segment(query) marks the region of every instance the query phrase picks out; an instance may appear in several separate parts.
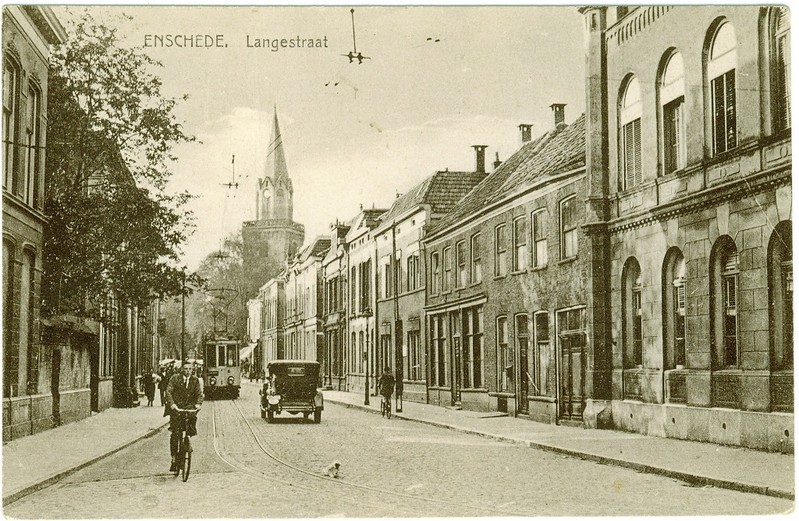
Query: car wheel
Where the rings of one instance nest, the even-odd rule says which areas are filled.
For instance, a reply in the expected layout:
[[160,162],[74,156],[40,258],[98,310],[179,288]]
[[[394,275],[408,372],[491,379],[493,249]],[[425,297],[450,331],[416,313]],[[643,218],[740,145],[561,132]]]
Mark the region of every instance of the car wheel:
[[314,423],[320,424],[319,423],[321,422],[322,410],[320,409],[316,409],[314,412]]
[[304,412],[303,414],[303,418],[304,420],[308,420],[309,416],[310,416],[310,412]]

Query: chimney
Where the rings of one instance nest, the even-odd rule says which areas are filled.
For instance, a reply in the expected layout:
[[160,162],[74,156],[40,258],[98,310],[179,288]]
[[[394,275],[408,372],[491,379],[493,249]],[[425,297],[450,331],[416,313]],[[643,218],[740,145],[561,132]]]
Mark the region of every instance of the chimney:
[[498,153],[497,151],[495,154],[495,160],[493,164],[494,170],[496,170],[502,163],[499,158]]
[[476,161],[475,172],[480,173],[485,173],[485,151],[488,145],[473,145],[476,155]]
[[555,103],[549,106],[553,110],[554,116],[555,129],[559,130],[561,126],[565,125],[565,108],[566,104],[559,103]]
[[533,124],[519,124],[519,128],[521,132],[521,140],[522,144],[529,143],[532,139],[532,130]]

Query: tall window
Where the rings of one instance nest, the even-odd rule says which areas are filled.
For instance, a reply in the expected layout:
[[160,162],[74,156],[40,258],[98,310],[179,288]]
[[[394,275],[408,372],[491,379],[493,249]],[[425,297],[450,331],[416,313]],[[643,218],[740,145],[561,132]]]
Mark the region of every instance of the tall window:
[[357,270],[355,266],[351,267],[350,280],[350,313],[353,314],[356,312],[356,297],[357,293],[356,276]]
[[736,36],[733,26],[728,22],[724,22],[717,28],[711,44],[707,69],[707,76],[710,84],[712,124],[713,154],[717,155],[733,148],[737,145],[736,98],[736,79],[735,75],[737,63]]
[[4,319],[3,336],[4,345],[3,354],[3,396],[8,397],[12,396],[12,390],[16,389],[16,385],[12,386],[12,382],[16,383],[18,376],[15,363],[14,364],[16,351],[12,345],[11,338],[12,327],[14,287],[14,248],[11,242],[3,240],[3,275],[2,279],[3,289],[3,305]]
[[508,322],[507,317],[497,317],[496,330],[497,362],[498,390],[505,391],[510,388],[508,371],[513,359],[509,352],[508,339]]
[[431,385],[442,386],[446,384],[446,375],[445,356],[446,351],[445,314],[431,316],[431,338],[432,342],[431,349]]
[[407,281],[407,287],[408,291],[416,290],[421,286],[420,275],[420,258],[418,254],[412,254],[407,259],[407,270],[408,274]]
[[474,285],[482,281],[482,267],[481,254],[480,235],[479,233],[472,236],[471,241],[471,280]]
[[732,239],[728,236],[722,236],[717,241],[711,254],[711,340],[713,344],[713,365],[715,369],[737,366],[739,358],[738,353],[738,326],[737,313],[739,262],[737,249]]
[[25,132],[26,158],[24,191],[23,195],[26,202],[32,206],[38,207],[40,203],[39,188],[40,190],[40,150],[39,146],[40,138],[39,124],[41,105],[41,97],[38,89],[31,83],[28,89],[27,112],[26,125]]
[[16,130],[18,107],[18,94],[19,72],[18,67],[7,56],[4,60],[3,75],[3,128],[4,160],[4,171],[3,186],[12,192],[17,192],[15,170],[14,166],[17,134]]
[[441,277],[439,256],[438,252],[433,252],[431,255],[431,275],[432,281],[431,290],[431,294],[435,294],[439,293],[440,289],[440,275]]
[[457,279],[457,287],[462,288],[467,286],[467,271],[465,241],[461,241],[456,244]]
[[520,382],[526,381],[528,384],[532,378],[531,375],[534,371],[536,365],[535,360],[530,358],[529,347],[528,314],[517,314],[515,317],[515,327],[516,347],[519,357],[518,377]]
[[383,274],[383,297],[386,298],[392,296],[392,274],[390,257],[386,257],[383,262],[382,270]]
[[792,290],[793,278],[792,255],[792,233],[790,221],[783,221],[776,226],[768,245],[768,261],[771,344],[771,370],[784,370],[793,368],[793,301]]
[[578,240],[577,233],[576,197],[573,196],[560,203],[561,239],[561,258],[566,259],[577,255]]
[[533,261],[534,267],[541,267],[546,266],[547,262],[546,213],[546,209],[542,209],[532,214],[532,233],[534,254],[533,255]]
[[407,332],[408,360],[406,374],[410,380],[422,380],[422,372],[421,361],[422,359],[420,345],[420,334],[419,330],[412,330]]
[[682,56],[679,52],[673,52],[669,57],[662,75],[660,86],[660,100],[663,112],[663,150],[664,174],[669,174],[686,166],[687,156],[684,109],[684,68]]
[[503,224],[496,227],[495,232],[495,243],[494,270],[495,276],[505,276],[507,268],[507,262],[506,225]]
[[686,290],[685,263],[683,255],[677,248],[673,248],[667,255],[665,260],[662,292],[663,298],[665,365],[665,369],[672,369],[679,365],[685,365],[686,317]]
[[623,327],[624,335],[625,367],[634,367],[642,365],[642,284],[640,266],[635,258],[630,258],[625,264],[623,272],[623,313],[624,322]]
[[442,287],[442,291],[445,292],[449,291],[452,278],[452,267],[451,248],[449,247],[445,247],[442,254],[443,264],[443,272]]
[[520,271],[525,269],[527,265],[527,243],[528,237],[526,217],[520,217],[513,222],[513,240],[514,244],[513,261],[513,271]]
[[790,68],[791,62],[790,13],[786,7],[775,7],[772,11],[772,31],[773,37],[771,54],[772,70],[772,92],[774,111],[774,130],[779,131],[791,127],[791,104],[790,100],[791,90]]
[[641,119],[642,107],[640,95],[640,86],[636,77],[629,79],[623,93],[619,114],[620,149],[619,154],[623,182],[622,189],[626,190],[640,184],[642,179],[641,140]]
[[539,312],[534,315],[535,337],[535,355],[534,357],[537,362],[536,370],[532,372],[533,387],[536,395],[548,395],[547,373],[550,359],[549,355],[550,351],[549,316],[548,312]]
[[463,329],[464,351],[466,355],[463,383],[465,388],[480,388],[483,384],[483,310],[482,306],[478,306],[465,309],[463,313]]

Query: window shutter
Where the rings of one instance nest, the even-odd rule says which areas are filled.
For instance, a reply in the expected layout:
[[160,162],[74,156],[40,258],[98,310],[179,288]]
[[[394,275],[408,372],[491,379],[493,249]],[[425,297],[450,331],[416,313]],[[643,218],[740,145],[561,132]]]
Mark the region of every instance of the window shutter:
[[641,121],[640,118],[633,121],[634,141],[634,181],[634,185],[640,185],[642,178],[641,144]]
[[713,127],[714,149],[714,154],[718,154],[726,150],[725,143],[725,131],[724,104],[723,77],[719,77],[712,80],[713,112]]
[[725,118],[727,138],[727,150],[734,148],[737,144],[736,109],[736,96],[735,71],[734,69],[725,73],[724,77],[726,96]]
[[633,173],[633,134],[632,123],[628,123],[623,127],[624,155],[624,189],[630,188],[633,184],[634,180]]
[[[790,55],[789,40],[787,34],[777,38],[777,72],[779,76],[777,80],[778,121],[779,129],[785,129],[790,127],[791,115],[791,109],[790,96],[791,92],[790,77]],[[784,16],[784,9],[781,9],[780,17]]]

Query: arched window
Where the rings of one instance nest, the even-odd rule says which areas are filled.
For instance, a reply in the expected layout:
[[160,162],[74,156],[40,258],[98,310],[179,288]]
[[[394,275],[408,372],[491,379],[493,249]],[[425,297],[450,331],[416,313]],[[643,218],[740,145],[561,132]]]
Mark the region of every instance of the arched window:
[[738,292],[739,258],[736,246],[730,236],[722,236],[717,241],[711,254],[711,288],[711,329],[712,359],[714,369],[719,369],[737,367],[739,359],[738,326],[737,314],[738,304]]
[[19,109],[19,66],[7,55],[4,59],[3,72],[3,120],[2,134],[4,142],[4,171],[3,184],[10,192],[17,193],[19,189],[17,179],[17,174],[15,166],[16,157],[17,124]]
[[664,265],[663,288],[662,286],[664,320],[663,325],[664,330],[665,368],[670,369],[685,365],[686,315],[686,289],[685,266],[684,258],[679,249],[674,248],[667,253]]
[[662,109],[662,138],[664,174],[669,174],[686,166],[687,156],[684,111],[685,90],[683,58],[679,52],[673,51],[667,58],[660,80],[659,86],[660,102]]
[[771,10],[770,30],[771,40],[770,44],[771,50],[772,91],[774,132],[790,128],[791,106],[790,99],[791,91],[790,68],[791,61],[790,22],[790,13],[786,7],[776,7]]
[[635,258],[629,258],[625,264],[622,274],[623,308],[623,325],[624,359],[625,368],[631,368],[642,365],[643,361],[642,352],[642,282],[640,266]]
[[737,65],[736,35],[733,27],[729,22],[723,21],[716,29],[709,49],[707,67],[707,76],[710,88],[712,124],[713,154],[717,155],[733,148],[737,145],[736,97],[736,80],[735,73]]
[[780,370],[793,369],[793,321],[792,274],[792,227],[790,221],[783,221],[777,225],[770,239],[768,246],[769,304],[770,317],[771,363],[772,370]]
[[631,188],[640,184],[642,179],[641,142],[641,116],[642,110],[638,78],[631,77],[627,82],[622,94],[619,110],[619,151],[620,165],[622,174],[623,190]]

